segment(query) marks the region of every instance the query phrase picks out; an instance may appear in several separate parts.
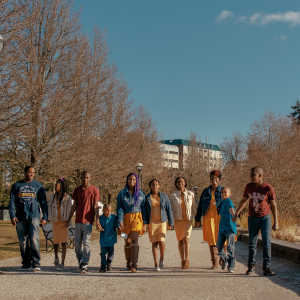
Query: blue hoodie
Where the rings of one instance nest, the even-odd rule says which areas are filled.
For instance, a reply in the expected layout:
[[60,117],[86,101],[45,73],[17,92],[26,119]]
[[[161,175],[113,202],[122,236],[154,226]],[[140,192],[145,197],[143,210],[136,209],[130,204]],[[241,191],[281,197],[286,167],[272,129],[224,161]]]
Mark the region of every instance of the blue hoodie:
[[48,208],[46,196],[45,191],[42,184],[35,180],[29,182],[25,182],[22,180],[17,182],[12,186],[10,196],[9,208],[10,218],[17,217],[18,221],[26,221],[31,219],[36,218],[40,219],[40,207],[43,213],[43,220],[47,221],[48,215]]

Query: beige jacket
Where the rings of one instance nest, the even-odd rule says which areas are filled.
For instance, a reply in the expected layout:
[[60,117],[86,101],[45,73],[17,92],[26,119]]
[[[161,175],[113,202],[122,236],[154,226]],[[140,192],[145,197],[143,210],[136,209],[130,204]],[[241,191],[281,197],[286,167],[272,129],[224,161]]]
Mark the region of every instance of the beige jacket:
[[[193,220],[193,217],[195,217],[197,210],[195,203],[194,197],[194,193],[191,191],[185,190],[184,193],[184,200],[186,207],[187,220]],[[180,191],[176,191],[171,194],[170,199],[171,206],[174,219],[181,220],[182,220],[181,200],[180,197]]]
[[[51,196],[50,200],[48,203],[48,220],[51,222],[57,222],[58,218],[57,200],[57,196],[55,195],[53,196]],[[63,198],[60,206],[61,210],[61,221],[67,221],[67,220],[69,216],[72,205],[72,201],[70,196],[69,195],[65,195]]]

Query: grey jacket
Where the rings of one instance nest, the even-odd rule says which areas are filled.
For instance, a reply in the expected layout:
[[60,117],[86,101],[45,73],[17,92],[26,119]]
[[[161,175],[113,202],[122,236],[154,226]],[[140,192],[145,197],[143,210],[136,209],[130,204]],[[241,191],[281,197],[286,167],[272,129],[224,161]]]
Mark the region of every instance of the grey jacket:
[[[72,205],[72,201],[70,196],[69,195],[65,195],[62,200],[60,207],[61,211],[61,221],[67,221],[67,220],[69,216]],[[58,220],[57,198],[57,196],[56,195],[52,196],[49,202],[48,203],[48,220],[51,222],[57,222]]]

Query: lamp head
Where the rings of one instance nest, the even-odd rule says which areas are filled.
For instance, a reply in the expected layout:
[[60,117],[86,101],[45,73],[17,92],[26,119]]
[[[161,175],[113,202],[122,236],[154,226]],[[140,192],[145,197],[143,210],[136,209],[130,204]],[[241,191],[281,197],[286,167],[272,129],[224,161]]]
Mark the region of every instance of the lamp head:
[[199,187],[195,186],[192,188],[196,191],[194,192],[197,192],[198,188]]
[[141,171],[143,169],[143,165],[140,163],[139,162],[136,166],[137,171]]

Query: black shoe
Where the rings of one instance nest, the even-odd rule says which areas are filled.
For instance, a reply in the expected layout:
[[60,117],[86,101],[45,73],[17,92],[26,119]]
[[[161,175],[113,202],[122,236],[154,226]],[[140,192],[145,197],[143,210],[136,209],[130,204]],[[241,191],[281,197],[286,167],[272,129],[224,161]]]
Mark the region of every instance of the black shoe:
[[274,271],[273,271],[268,267],[263,267],[263,272],[264,276],[271,276],[275,275]]
[[99,273],[105,273],[106,271],[106,269],[102,268],[100,268],[99,271]]
[[81,273],[87,273],[88,271],[88,264],[84,263],[83,262],[83,266],[81,268]]
[[255,273],[255,267],[253,266],[248,266],[248,271],[247,269],[246,275],[251,275]]
[[112,271],[112,267],[111,263],[108,263],[107,266],[107,271]]

